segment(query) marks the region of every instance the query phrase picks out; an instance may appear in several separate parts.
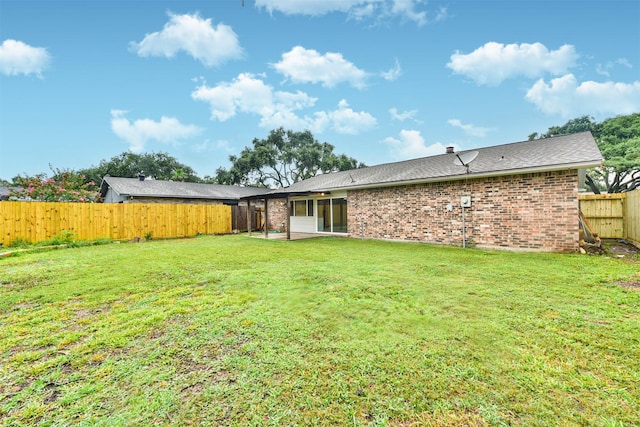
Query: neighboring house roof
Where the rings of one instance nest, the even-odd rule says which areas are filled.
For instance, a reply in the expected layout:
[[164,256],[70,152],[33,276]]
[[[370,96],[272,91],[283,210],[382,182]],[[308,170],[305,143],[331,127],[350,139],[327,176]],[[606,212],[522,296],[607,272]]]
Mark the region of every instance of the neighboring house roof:
[[[569,169],[582,169],[599,166],[603,161],[603,157],[590,132],[574,134],[494,146],[463,152],[439,155],[339,172],[319,175],[296,183],[286,188],[272,191],[271,195],[330,191],[391,186],[429,182],[443,181]],[[454,164],[454,159],[472,151],[478,151],[477,157],[469,163],[468,172],[465,166]]]
[[109,187],[119,195],[129,197],[144,197],[169,198],[224,200],[238,200],[243,197],[247,197],[266,193],[270,191],[269,189],[260,188],[196,183],[173,181],[167,181],[148,179],[128,178],[105,176],[100,187],[100,193],[104,197]]
[[9,196],[10,188],[6,186],[2,185],[0,185],[0,200],[8,200],[9,198]]

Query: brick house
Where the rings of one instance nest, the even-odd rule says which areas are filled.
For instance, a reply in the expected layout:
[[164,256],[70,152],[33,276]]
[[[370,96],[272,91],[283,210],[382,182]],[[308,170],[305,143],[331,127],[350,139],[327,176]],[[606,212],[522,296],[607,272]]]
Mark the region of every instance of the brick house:
[[579,248],[579,208],[578,193],[587,168],[601,166],[603,158],[590,132],[481,148],[471,152],[457,153],[450,150],[445,154],[342,172],[320,175],[294,184],[289,187],[249,198],[267,200],[267,228],[283,228],[289,233],[310,233],[320,235],[339,235],[357,238],[423,242],[515,250],[574,252]]

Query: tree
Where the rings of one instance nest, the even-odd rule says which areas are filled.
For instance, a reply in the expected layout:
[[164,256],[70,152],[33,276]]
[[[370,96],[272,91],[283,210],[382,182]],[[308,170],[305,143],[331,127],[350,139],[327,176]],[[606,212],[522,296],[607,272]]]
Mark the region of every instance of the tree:
[[129,152],[123,152],[123,153],[108,160],[101,161],[99,165],[79,171],[91,180],[100,183],[103,177],[107,175],[122,177],[136,177],[141,173],[149,177],[161,180],[166,180],[175,179],[190,182],[201,182],[201,180],[197,175],[192,168],[177,161],[178,160],[166,153],[150,153],[137,154]]
[[536,133],[529,135],[529,139],[543,138],[586,131],[591,131],[605,160],[604,165],[600,168],[595,168],[588,171],[586,179],[586,183],[593,192],[599,194],[602,190],[611,193],[617,193],[631,191],[640,187],[640,112],[634,114],[607,119],[601,123],[596,123],[592,117],[586,116],[570,120],[565,125],[551,127],[546,133],[540,135]]
[[630,191],[640,188],[640,112],[630,115],[613,118],[604,121],[600,126],[600,132],[596,139],[599,147],[605,159],[604,167],[590,171],[589,177],[594,183],[590,185],[593,191],[599,190],[599,184],[610,193],[618,193]]
[[23,177],[19,175],[13,178],[13,186],[10,188],[9,195],[10,200],[28,200],[52,202],[96,202],[100,200],[100,195],[96,190],[96,186],[94,182],[87,182],[85,176],[68,170],[55,169],[50,166],[53,176],[49,177],[43,173],[32,176],[27,176]]
[[365,165],[350,157],[333,153],[334,146],[326,142],[321,143],[314,138],[311,132],[307,130],[300,132],[285,130],[282,127],[271,131],[266,139],[253,139],[253,148],[245,147],[238,156],[229,156],[232,165],[230,169],[218,168],[213,181],[218,184],[235,185],[250,185],[270,188],[277,187],[283,188],[302,180],[307,179],[321,173],[327,173],[365,167]]
[[179,181],[184,182],[187,177],[187,175],[183,168],[178,168],[172,172],[171,179],[171,180],[175,181]]
[[543,134],[533,133],[529,135],[529,140],[547,138],[555,136],[564,135],[588,131],[591,131],[595,138],[599,131],[599,126],[592,117],[586,115],[572,120],[570,120],[562,126],[554,126],[549,128],[547,132]]

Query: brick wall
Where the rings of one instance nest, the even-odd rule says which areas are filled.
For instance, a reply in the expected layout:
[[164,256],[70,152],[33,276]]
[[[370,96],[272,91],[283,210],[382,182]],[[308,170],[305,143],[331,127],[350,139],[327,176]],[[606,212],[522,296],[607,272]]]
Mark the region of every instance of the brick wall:
[[[353,191],[348,192],[348,218],[349,232],[352,237],[414,241],[459,245],[463,242],[460,196],[469,194],[472,198],[472,207],[465,210],[466,237],[467,245],[479,247],[566,252],[578,251],[578,219],[579,215],[577,170],[571,170],[478,179],[466,181],[455,181]],[[447,209],[449,202],[454,206],[452,212]]]
[[270,199],[267,201],[268,205],[268,230],[279,230],[283,232],[286,232],[288,221],[288,213],[287,198],[279,198],[277,199]]

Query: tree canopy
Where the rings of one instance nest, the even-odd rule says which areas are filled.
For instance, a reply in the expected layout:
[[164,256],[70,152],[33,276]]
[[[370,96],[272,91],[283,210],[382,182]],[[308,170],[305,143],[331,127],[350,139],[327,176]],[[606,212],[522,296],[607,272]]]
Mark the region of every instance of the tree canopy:
[[284,130],[282,127],[271,131],[266,139],[253,139],[253,148],[245,147],[238,156],[229,156],[232,166],[228,169],[218,167],[213,181],[218,184],[235,185],[250,185],[271,188],[277,187],[282,188],[302,180],[307,179],[321,173],[327,173],[365,167],[363,163],[343,154],[338,155],[333,152],[334,146],[326,142],[321,143],[315,139],[311,132],[307,130],[299,132],[290,130]]
[[179,162],[178,160],[166,153],[147,153],[137,154],[129,152],[124,152],[119,155],[114,157],[109,160],[102,160],[99,165],[81,170],[77,173],[84,175],[90,180],[100,183],[103,177],[107,175],[122,177],[136,177],[141,173],[149,177],[161,180],[177,180],[189,182],[201,182],[201,180],[197,175],[192,168]]
[[53,175],[50,177],[43,173],[32,176],[24,176],[19,175],[13,178],[13,184],[10,188],[9,195],[10,200],[28,200],[52,202],[97,202],[100,198],[96,184],[91,181],[87,181],[85,176],[71,171],[51,168]]
[[588,131],[591,131],[595,139],[599,132],[599,125],[593,121],[593,118],[589,116],[583,116],[581,117],[569,120],[568,122],[561,126],[553,126],[549,128],[547,132],[543,134],[533,133],[529,135],[529,140],[553,137],[554,136],[564,135]]
[[543,138],[586,131],[591,131],[605,160],[603,167],[590,169],[585,182],[593,192],[597,194],[603,191],[610,193],[617,193],[631,191],[640,188],[640,112],[634,114],[607,119],[600,123],[595,122],[591,116],[585,116],[570,120],[565,125],[552,127],[545,133],[540,135],[536,133],[529,135],[529,139]]

